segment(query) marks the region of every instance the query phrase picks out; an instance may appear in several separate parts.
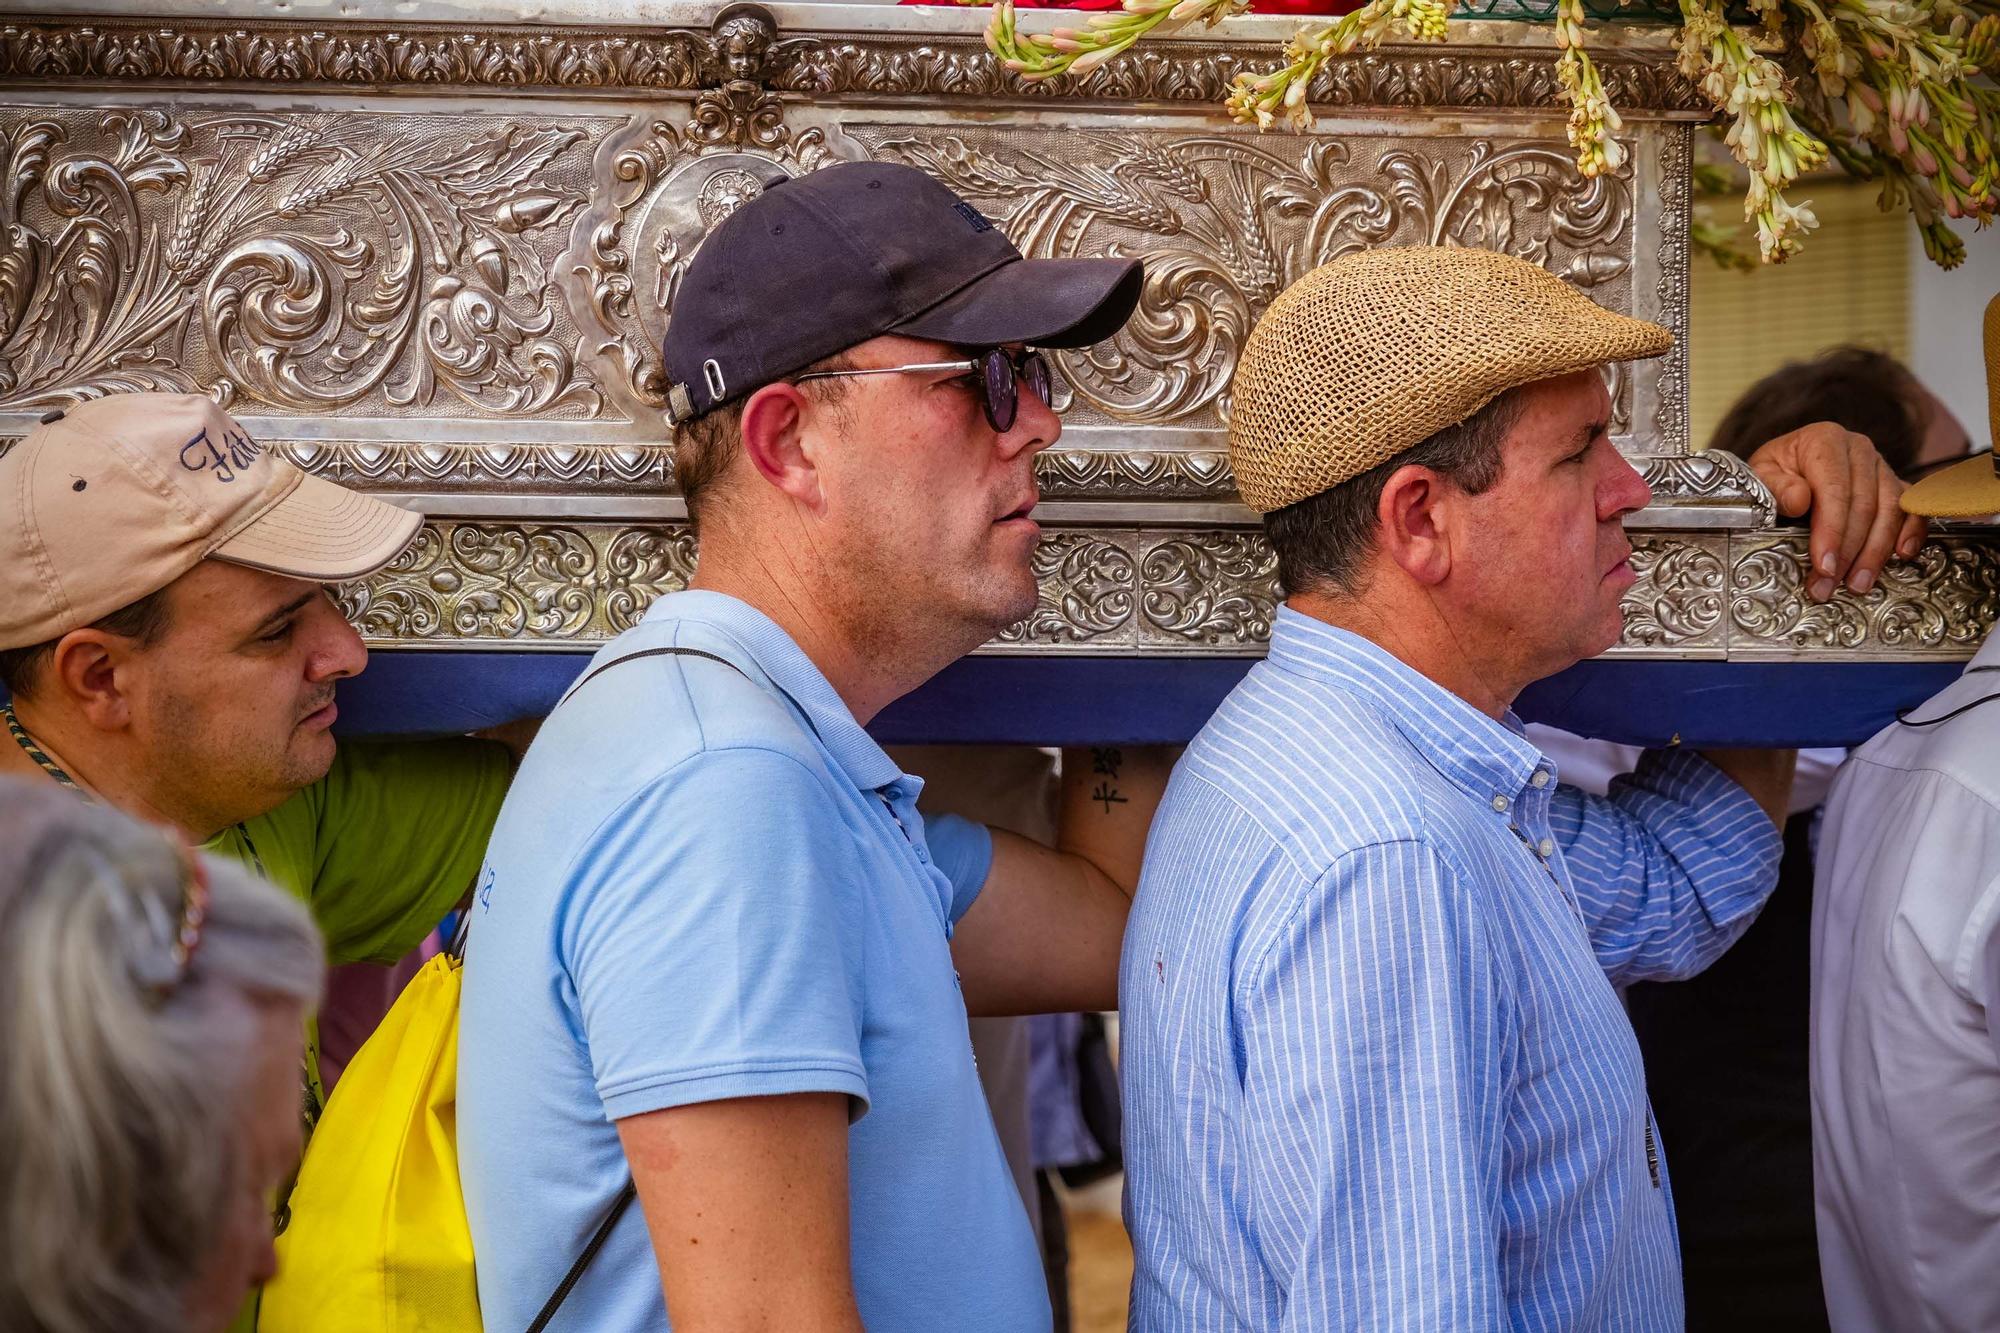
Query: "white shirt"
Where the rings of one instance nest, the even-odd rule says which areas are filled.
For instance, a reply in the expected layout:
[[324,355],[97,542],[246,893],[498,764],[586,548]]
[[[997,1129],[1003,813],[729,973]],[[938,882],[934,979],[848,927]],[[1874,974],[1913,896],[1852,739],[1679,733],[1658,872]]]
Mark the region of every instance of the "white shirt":
[[[1642,747],[1588,738],[1544,724],[1530,723],[1524,728],[1529,739],[1555,764],[1561,781],[1595,795],[1606,795],[1612,778],[1635,771]],[[1788,811],[1794,815],[1815,808],[1825,801],[1834,774],[1849,752],[1842,748],[1800,749]]]
[[[1818,1237],[1829,1312],[1835,1330],[2000,1330],[2000,964],[1994,920],[2000,908],[2000,699],[1932,728],[1892,724],[1854,753],[1834,784],[1819,842],[1813,915],[1812,1098]],[[1992,636],[1958,681],[1909,714],[1912,720],[1933,719],[2000,689],[2000,636]]]

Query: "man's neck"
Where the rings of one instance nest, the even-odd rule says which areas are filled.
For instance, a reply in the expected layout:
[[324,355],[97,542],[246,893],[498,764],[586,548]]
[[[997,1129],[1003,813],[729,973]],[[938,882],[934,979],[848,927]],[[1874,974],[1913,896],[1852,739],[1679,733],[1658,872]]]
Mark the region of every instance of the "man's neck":
[[864,725],[890,703],[913,690],[977,644],[960,646],[914,632],[925,627],[892,617],[862,623],[861,617],[844,614],[842,600],[854,590],[826,586],[800,565],[767,550],[741,551],[725,539],[706,543],[689,588],[732,596],[767,616],[789,636],[823,674],[857,720]]
[[1348,597],[1326,592],[1302,592],[1289,596],[1286,603],[1292,610],[1365,638],[1411,668],[1494,719],[1504,719],[1524,684],[1493,678],[1494,655],[1462,640],[1431,598],[1418,589],[1419,595],[1405,598],[1378,597],[1368,594]]
[[[128,765],[122,765],[101,746],[92,743],[88,725],[66,726],[58,713],[37,711],[30,702],[17,698],[12,702],[21,727],[52,764],[73,781],[84,795],[145,821],[178,831],[185,840],[198,845],[214,837],[221,827],[208,827],[211,821],[184,811],[177,811],[146,783],[129,780]],[[59,780],[31,758],[11,736],[0,736],[0,774],[54,783]]]

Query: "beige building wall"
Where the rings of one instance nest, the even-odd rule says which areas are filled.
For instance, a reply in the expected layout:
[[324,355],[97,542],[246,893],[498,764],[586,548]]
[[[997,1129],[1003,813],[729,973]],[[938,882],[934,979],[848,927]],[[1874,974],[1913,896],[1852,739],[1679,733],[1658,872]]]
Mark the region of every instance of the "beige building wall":
[[[1786,263],[1742,272],[1725,270],[1697,255],[1691,274],[1690,407],[1691,443],[1704,448],[1718,422],[1742,391],[1779,366],[1849,342],[1876,348],[1908,361],[1912,358],[1913,227],[1904,215],[1883,215],[1876,206],[1874,187],[1827,180],[1794,192],[1810,202],[1823,225],[1808,238],[1804,252]],[[1929,265],[1915,246],[1915,262]]]

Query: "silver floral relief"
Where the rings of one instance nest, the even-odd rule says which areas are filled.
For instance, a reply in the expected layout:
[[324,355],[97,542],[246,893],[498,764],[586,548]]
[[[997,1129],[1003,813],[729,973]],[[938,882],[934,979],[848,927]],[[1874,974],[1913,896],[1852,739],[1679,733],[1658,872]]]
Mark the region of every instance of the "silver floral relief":
[[1078,426],[1221,428],[1227,421],[1229,383],[1242,343],[1272,298],[1303,274],[1348,252],[1395,244],[1455,244],[1505,250],[1546,266],[1614,308],[1632,309],[1633,196],[1630,174],[1587,180],[1575,173],[1571,151],[1563,143],[1359,132],[1330,136],[862,123],[843,127],[869,154],[926,168],[989,213],[1028,255],[1137,255],[1148,267],[1139,310],[1123,332],[1095,347],[1056,354],[1074,398],[1068,418]]
[[695,543],[686,525],[518,524],[444,521],[425,523],[417,539],[387,570],[339,589],[340,605],[368,642],[376,646],[438,646],[577,647],[601,642],[633,626],[657,597],[684,587],[694,568]]
[[1807,594],[1807,539],[1802,533],[1735,538],[1729,604],[1731,657],[1794,656],[1804,653],[1833,653],[1852,658],[1970,657],[2000,617],[2000,550],[1988,539],[1956,534],[1933,537],[1912,561],[1890,561],[1873,587],[1858,596],[1842,586],[1831,601],[1817,604]]
[[1720,655],[1726,645],[1727,626],[1725,616],[1728,593],[1728,540],[1726,536],[1688,537],[1669,533],[1633,532],[1630,562],[1637,579],[1621,601],[1624,618],[1623,636],[1612,655]]
[[1685,455],[1707,442],[1691,440],[1688,409],[1689,263],[1689,236],[1692,218],[1693,129],[1684,125],[1658,131],[1656,204],[1657,248],[1650,261],[1657,267],[1656,317],[1676,335],[1673,347],[1654,363],[1652,390],[1654,404],[1653,432],[1664,453]]
[[1769,527],[1775,519],[1775,503],[1771,493],[1746,462],[1725,451],[1714,450],[1682,456],[1654,456],[1634,461],[1655,500],[1639,517],[1648,526],[1666,527],[1755,529]]
[[26,412],[118,391],[206,391],[242,416],[381,416],[588,421],[604,412],[604,397],[578,368],[578,332],[558,296],[553,268],[568,221],[588,204],[590,143],[624,121],[544,115],[202,110],[14,106],[0,112],[0,412]]
[[[534,23],[462,25],[450,7],[400,6],[422,26],[342,17],[303,23],[243,12],[251,6],[222,4],[220,18],[94,15],[82,23],[30,12],[0,19],[0,78],[30,82],[351,87],[365,91],[384,86],[673,91],[703,87],[742,57],[726,36],[689,28]],[[807,96],[928,96],[1018,102],[1133,100],[1211,105],[1221,102],[1239,71],[1265,68],[1278,59],[1283,42],[1156,41],[1121,54],[1092,75],[1023,86],[991,59],[974,27],[961,31],[786,33],[762,71],[775,89]],[[1552,45],[1539,38],[1511,51],[1403,43],[1332,58],[1310,92],[1320,106],[1552,110],[1561,106]],[[1670,54],[1602,42],[1594,53],[1612,102],[1628,113],[1705,114],[1699,92],[1675,70]]]
[[[1971,655],[2000,614],[2000,551],[1983,539],[1955,534],[1932,540],[1914,561],[1892,563],[1867,595],[1842,592],[1829,604],[1812,603],[1803,593],[1804,537],[1641,531],[1632,533],[1635,586],[1624,596],[1625,634],[1609,656],[1655,658],[1820,656],[1960,659]],[[695,541],[686,524],[527,523],[438,520],[426,524],[417,541],[388,570],[340,590],[342,607],[374,646],[586,649],[632,627],[657,597],[684,587],[695,566]],[[988,653],[1258,656],[1265,652],[1279,600],[1274,556],[1256,530],[1074,527],[1046,532],[1032,563],[1040,590],[1035,612],[982,649]]]
[[1046,535],[1033,562],[1039,586],[1038,606],[1028,619],[997,637],[985,651],[1187,652],[1214,655],[1261,655],[1267,643],[1277,600],[1274,559],[1259,533],[1221,529],[1191,533],[1123,528],[1064,531]]
[[1220,449],[1168,450],[1054,450],[1043,451],[1036,459],[1038,484],[1044,499],[1177,499],[1230,500],[1236,495],[1226,451]]
[[[825,127],[787,124],[784,101],[746,76],[698,94],[686,118],[638,118],[599,144],[594,161],[595,192],[570,229],[570,244],[559,263],[574,318],[588,333],[586,354],[602,384],[635,420],[662,420],[666,386],[657,355],[682,276],[707,234],[774,178],[796,175],[841,159]],[[738,22],[735,34],[724,31],[737,68],[754,71],[761,59],[758,30]]]
[[1056,647],[1129,642],[1137,597],[1137,569],[1128,534],[1083,531],[1045,536],[1031,561],[1038,585],[1038,606],[1025,621],[1003,632],[996,640],[997,647]]
[[1141,562],[1142,642],[1239,652],[1268,643],[1280,594],[1276,578],[1276,557],[1259,533],[1218,531],[1148,540]]
[[295,439],[277,441],[273,447],[295,465],[333,481],[359,489],[480,494],[562,493],[612,490],[666,494],[672,485],[672,452],[664,443],[599,445],[513,441],[488,443],[349,441]]

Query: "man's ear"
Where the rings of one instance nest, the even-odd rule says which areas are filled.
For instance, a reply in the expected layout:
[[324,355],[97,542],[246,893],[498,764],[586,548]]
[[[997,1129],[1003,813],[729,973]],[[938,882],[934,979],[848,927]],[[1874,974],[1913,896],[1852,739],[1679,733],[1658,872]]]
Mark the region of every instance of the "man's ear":
[[815,513],[824,508],[824,487],[805,438],[807,424],[817,406],[798,386],[777,382],[755,391],[744,405],[740,423],[744,451],[753,469],[767,482]]
[[1448,536],[1451,490],[1433,469],[1416,465],[1405,465],[1391,474],[1384,486],[1377,505],[1379,550],[1415,581],[1427,587],[1441,583],[1451,572],[1451,554]]
[[57,642],[42,688],[61,695],[91,725],[105,731],[117,731],[131,725],[131,705],[124,677],[133,660],[135,641],[88,626],[71,632]]

